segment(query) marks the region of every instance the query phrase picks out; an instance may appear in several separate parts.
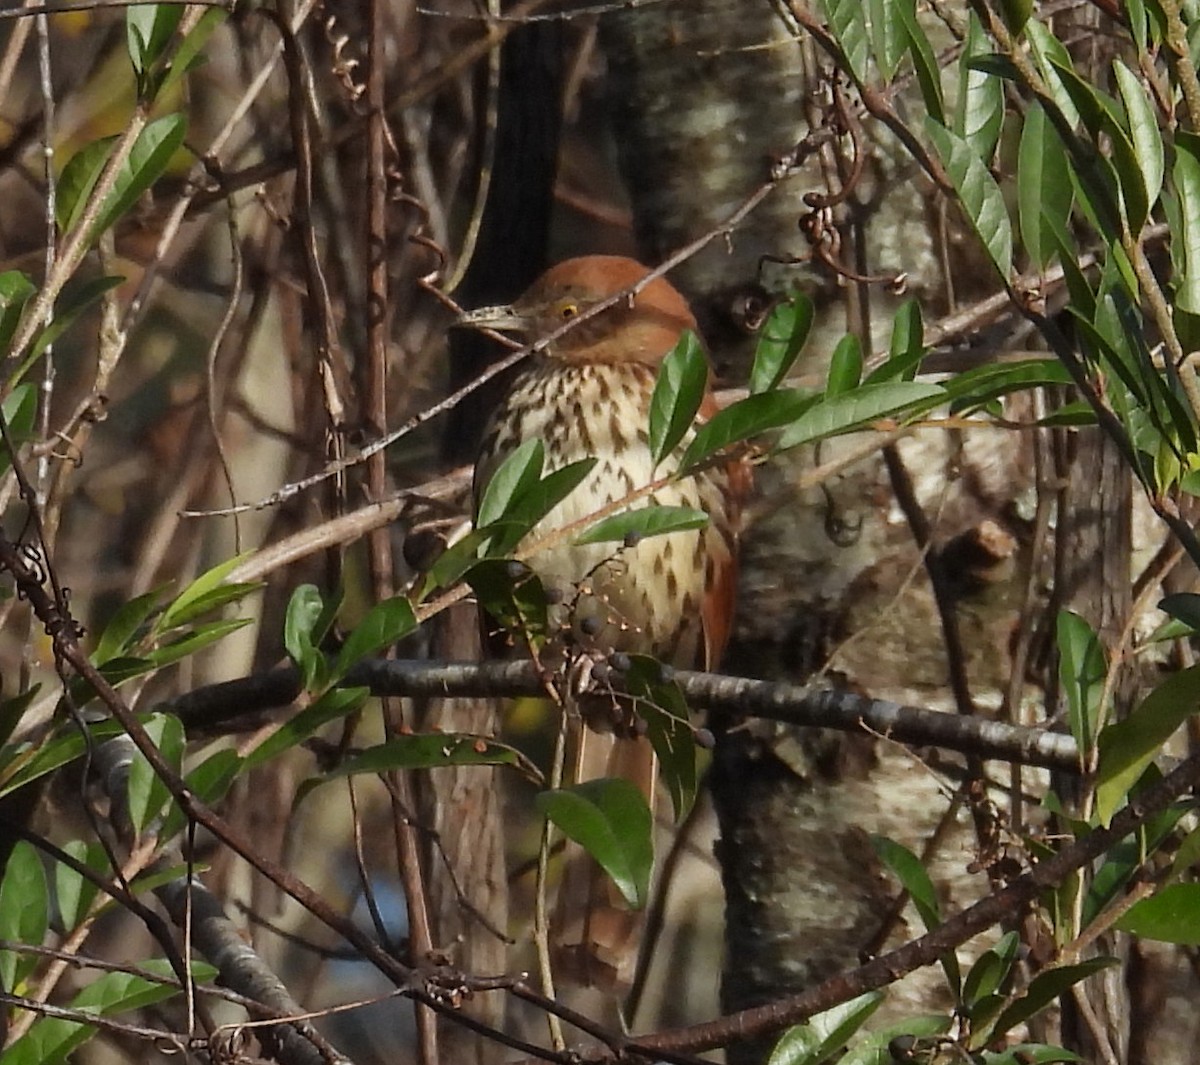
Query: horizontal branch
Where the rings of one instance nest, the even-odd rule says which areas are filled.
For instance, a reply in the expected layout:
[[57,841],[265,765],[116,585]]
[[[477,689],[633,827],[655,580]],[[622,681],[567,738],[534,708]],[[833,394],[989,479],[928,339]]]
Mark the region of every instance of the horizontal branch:
[[[822,727],[851,732],[866,730],[909,745],[942,747],[981,757],[1074,772],[1080,765],[1074,738],[1062,733],[904,705],[841,690],[688,671],[675,671],[673,675],[689,705],[695,709],[719,710],[745,717],[758,717],[801,726]],[[545,685],[532,662],[441,663],[415,660],[372,660],[356,665],[344,683],[368,687],[373,694],[417,698],[444,697],[515,697],[544,695]],[[173,707],[189,730],[210,730],[223,719],[272,706],[285,705],[300,692],[298,674],[288,667],[199,690],[179,698]],[[609,677],[620,681],[614,670]]]

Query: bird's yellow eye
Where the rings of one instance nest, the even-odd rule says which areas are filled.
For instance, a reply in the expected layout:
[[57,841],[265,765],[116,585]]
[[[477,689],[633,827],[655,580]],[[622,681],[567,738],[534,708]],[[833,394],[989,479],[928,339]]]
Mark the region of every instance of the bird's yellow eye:
[[572,302],[563,302],[559,307],[559,315],[562,320],[566,321],[571,319],[578,314],[578,307],[576,303]]

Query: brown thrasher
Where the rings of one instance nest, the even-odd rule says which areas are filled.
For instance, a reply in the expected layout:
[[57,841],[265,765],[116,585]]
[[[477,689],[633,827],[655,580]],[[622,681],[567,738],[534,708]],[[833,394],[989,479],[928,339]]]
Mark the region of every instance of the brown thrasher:
[[[555,339],[519,375],[494,414],[475,469],[476,501],[503,457],[533,436],[543,441],[547,472],[591,456],[598,461],[581,484],[532,528],[525,542],[531,544],[674,471],[691,434],[656,469],[648,441],[650,402],[660,364],[686,330],[697,330],[695,319],[681,294],[662,277]],[[603,655],[616,651],[648,654],[679,668],[715,669],[727,639],[733,618],[739,502],[748,484],[748,467],[737,462],[708,469],[658,489],[650,499],[657,504],[698,508],[710,515],[707,527],[653,537],[623,547],[606,543],[580,546],[568,535],[539,551],[527,561],[546,587],[555,591],[550,624],[577,653]],[[641,922],[620,901],[589,858],[568,858],[559,894],[556,938],[563,947],[559,956],[588,983],[613,987],[628,983]],[[597,304],[626,291],[650,272],[644,265],[624,257],[594,255],[568,260],[549,269],[512,305],[468,312],[463,324],[515,331],[530,339],[541,339]],[[626,728],[604,741],[590,736],[576,757],[577,782],[597,776],[623,776],[637,784],[652,803],[655,760],[649,741]],[[717,408],[710,391],[699,410],[703,420]],[[587,714],[593,728],[606,724]]]

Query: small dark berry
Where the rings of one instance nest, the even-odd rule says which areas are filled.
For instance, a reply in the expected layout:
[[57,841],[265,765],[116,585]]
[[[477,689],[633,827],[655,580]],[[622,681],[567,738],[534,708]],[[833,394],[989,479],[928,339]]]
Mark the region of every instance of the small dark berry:
[[672,665],[665,663],[659,663],[659,668],[658,677],[659,683],[666,684],[672,683],[675,678],[675,669]]
[[623,673],[628,671],[632,666],[632,660],[629,654],[622,652],[616,652],[609,656],[609,662],[611,666],[615,671]]
[[509,560],[505,566],[505,572],[507,577],[512,581],[516,581],[522,578],[528,574],[529,569],[524,563],[517,560]]
[[602,620],[594,615],[584,617],[580,623],[580,630],[585,636],[594,637],[599,634],[603,626]]
[[632,548],[637,546],[640,542],[643,534],[635,530],[631,530],[625,534],[623,541],[623,546],[627,548]]
[[694,733],[694,738],[698,747],[707,750],[712,750],[715,746],[715,735],[707,728],[702,727],[696,729]]
[[564,591],[559,587],[551,585],[543,588],[544,599],[547,605],[555,605],[561,603],[565,597]]
[[591,675],[592,679],[600,683],[604,683],[609,677],[611,673],[611,668],[606,660],[593,663],[591,670]]

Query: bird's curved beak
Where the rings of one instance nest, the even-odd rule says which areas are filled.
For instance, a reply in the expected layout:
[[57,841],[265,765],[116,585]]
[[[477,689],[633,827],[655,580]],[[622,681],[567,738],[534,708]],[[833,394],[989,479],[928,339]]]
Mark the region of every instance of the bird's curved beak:
[[464,312],[456,321],[455,325],[466,328],[479,329],[490,329],[520,332],[527,332],[529,328],[529,320],[510,305],[497,305]]

